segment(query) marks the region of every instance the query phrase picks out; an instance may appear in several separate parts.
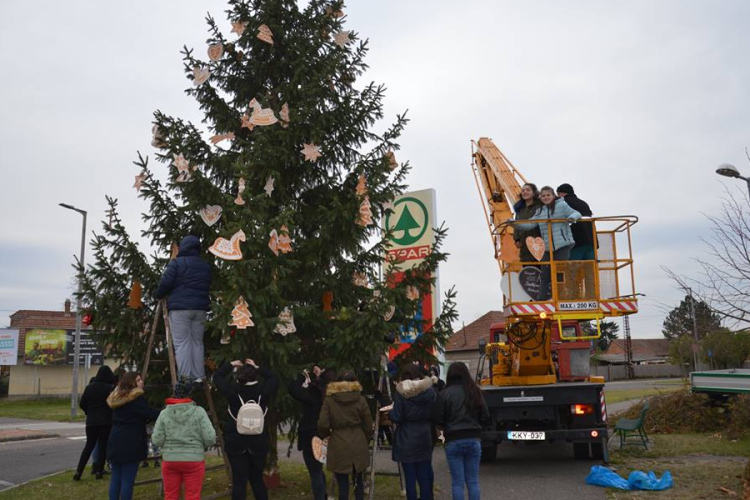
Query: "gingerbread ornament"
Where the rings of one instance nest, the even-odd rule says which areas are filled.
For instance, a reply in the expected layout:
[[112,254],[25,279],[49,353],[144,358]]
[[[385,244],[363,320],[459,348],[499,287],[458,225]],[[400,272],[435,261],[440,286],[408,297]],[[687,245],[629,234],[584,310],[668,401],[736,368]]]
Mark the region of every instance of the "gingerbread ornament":
[[245,182],[244,178],[240,178],[238,182],[238,192],[237,196],[234,201],[235,204],[241,206],[245,205],[245,202],[242,196],[246,186],[245,187]]
[[286,254],[292,251],[291,243],[291,239],[289,235],[288,227],[285,225],[283,225],[280,230],[278,237],[278,249],[281,253]]
[[357,224],[363,227],[373,224],[372,215],[371,205],[369,200],[369,196],[365,196],[359,208],[359,212],[357,220]]
[[236,22],[232,22],[232,28],[231,32],[237,34],[241,37],[247,27],[248,23],[246,22],[242,22],[238,21]]
[[212,44],[208,46],[207,52],[210,60],[214,62],[220,60],[224,52],[224,46],[220,42],[216,44]]
[[217,205],[209,205],[200,210],[199,213],[203,221],[210,227],[214,225],[220,218],[223,210],[221,206]]
[[340,31],[334,34],[334,42],[338,47],[344,48],[351,40],[350,35],[351,31]]
[[179,173],[177,179],[176,177],[176,182],[182,183],[186,182],[191,179],[190,165],[187,159],[184,158],[183,154],[173,154],[174,159],[173,164],[177,169]]
[[356,194],[359,196],[363,196],[367,194],[366,177],[364,174],[360,174],[358,182],[356,189]]
[[274,229],[270,232],[268,246],[277,257],[279,254],[279,236],[277,231]]
[[267,25],[263,24],[264,25],[259,26],[258,31],[256,37],[260,40],[271,45],[274,45],[273,35],[270,29]]
[[545,247],[544,240],[540,237],[536,237],[528,236],[525,241],[526,246],[532,255],[537,261],[541,261],[544,255],[545,251]]
[[217,238],[214,243],[209,249],[209,252],[218,257],[225,260],[242,260],[242,254],[240,246],[240,242],[246,241],[246,234],[241,230],[239,230],[228,240],[222,237]]
[[304,156],[306,161],[309,161],[315,163],[318,159],[322,155],[318,146],[313,143],[304,143],[301,152]]
[[294,324],[294,319],[291,310],[286,306],[279,315],[278,322],[273,331],[283,336],[296,332],[296,328]]
[[286,129],[289,125],[290,118],[289,115],[289,108],[287,103],[284,103],[279,113],[280,122],[282,127]]
[[353,273],[352,281],[355,286],[367,288],[368,284],[368,278],[366,273],[362,272]]
[[264,191],[265,191],[268,197],[271,197],[272,193],[274,190],[274,185],[275,179],[271,176],[269,176],[264,187]]
[[143,183],[146,179],[146,175],[145,173],[141,173],[135,176],[135,182],[133,186],[139,193],[140,191]]
[[[262,108],[256,99],[252,99],[249,104],[252,111],[248,122],[253,126],[268,126],[277,123],[278,121],[272,109],[268,108]],[[247,127],[251,130],[253,128]]]
[[228,132],[230,133],[218,134],[213,136],[209,139],[211,143],[215,145],[222,141],[227,140],[234,140],[236,135],[232,132]]
[[235,326],[239,329],[245,329],[249,327],[255,326],[252,320],[252,315],[248,309],[248,305],[243,296],[239,296],[234,306],[232,313],[232,321],[227,325],[231,326]]
[[206,82],[210,78],[211,73],[207,68],[193,67],[193,83],[195,86],[199,86]]

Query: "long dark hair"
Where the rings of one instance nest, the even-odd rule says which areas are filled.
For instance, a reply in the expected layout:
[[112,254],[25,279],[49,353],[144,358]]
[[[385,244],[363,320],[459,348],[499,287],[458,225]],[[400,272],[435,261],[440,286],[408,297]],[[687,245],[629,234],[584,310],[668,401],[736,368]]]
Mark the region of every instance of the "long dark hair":
[[400,376],[400,381],[409,380],[422,380],[423,376],[422,372],[419,366],[411,363],[404,366],[401,371]]
[[317,388],[324,396],[326,392],[327,385],[337,380],[337,375],[334,369],[326,369],[313,381],[313,386]]
[[469,408],[477,411],[481,410],[483,403],[483,398],[479,386],[474,382],[466,365],[461,362],[455,362],[450,365],[447,374],[447,385],[461,384],[465,395],[465,403]]
[[548,186],[545,186],[540,189],[539,194],[541,195],[542,192],[547,191],[551,192],[553,194],[553,198],[552,202],[548,205],[544,205],[540,200],[541,205],[537,213],[540,214],[546,206],[548,210],[547,215],[549,216],[546,218],[551,218],[554,213],[557,197],[556,193],[552,187]]
[[540,202],[539,197],[540,191],[534,183],[526,183],[521,187],[530,187],[532,190],[533,196],[532,201],[532,205],[539,204]]
[[126,372],[122,373],[118,381],[117,390],[122,393],[129,393],[137,387],[137,379],[140,375],[136,372]]
[[237,383],[244,385],[245,384],[250,382],[254,382],[258,380],[258,370],[254,366],[246,364],[239,368],[236,373],[235,376]]

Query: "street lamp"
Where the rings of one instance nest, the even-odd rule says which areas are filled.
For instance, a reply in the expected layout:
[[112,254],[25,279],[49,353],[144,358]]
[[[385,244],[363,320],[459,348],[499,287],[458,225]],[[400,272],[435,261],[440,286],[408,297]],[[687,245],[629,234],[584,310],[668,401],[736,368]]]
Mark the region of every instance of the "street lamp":
[[738,178],[746,181],[748,188],[748,192],[750,195],[750,177],[745,177],[741,175],[739,171],[734,165],[728,164],[722,164],[716,169],[716,173],[723,176],[733,178]]
[[82,227],[80,262],[80,269],[78,283],[76,326],[74,342],[74,352],[71,399],[71,420],[77,416],[79,376],[79,366],[80,348],[81,326],[82,321],[81,312],[81,301],[83,278],[86,225],[87,212],[65,203],[60,203],[59,206],[79,213],[83,216]]

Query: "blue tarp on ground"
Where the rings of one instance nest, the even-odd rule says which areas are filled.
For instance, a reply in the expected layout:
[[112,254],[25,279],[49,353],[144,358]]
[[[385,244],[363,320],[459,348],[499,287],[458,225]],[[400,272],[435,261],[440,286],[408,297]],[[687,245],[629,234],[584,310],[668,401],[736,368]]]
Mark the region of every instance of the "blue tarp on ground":
[[625,490],[651,490],[655,491],[664,490],[672,487],[673,483],[670,471],[665,471],[660,479],[652,472],[645,473],[641,471],[633,471],[626,480],[614,472],[607,468],[602,466],[592,466],[590,473],[586,479],[586,483],[592,485],[614,488]]

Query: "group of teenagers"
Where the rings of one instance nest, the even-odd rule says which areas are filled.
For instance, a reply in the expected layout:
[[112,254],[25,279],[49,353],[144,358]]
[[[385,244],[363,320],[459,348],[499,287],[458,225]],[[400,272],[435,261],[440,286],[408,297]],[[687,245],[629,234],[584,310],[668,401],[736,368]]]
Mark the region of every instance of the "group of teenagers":
[[[105,462],[111,466],[109,500],[131,500],[139,464],[148,457],[147,424],[155,422],[150,440],[161,450],[161,469],[165,500],[178,500],[183,489],[186,500],[200,499],[205,473],[205,453],[216,441],[215,430],[205,410],[189,397],[195,386],[192,381],[182,378],[175,384],[173,393],[161,410],[150,407],[145,397],[144,382],[137,372],[123,372],[116,381],[110,367],[102,366],[82,395],[80,405],[86,414],[86,443],[73,479],[80,480],[94,447],[99,449],[91,471],[100,480],[105,474]],[[490,416],[480,389],[463,363],[450,364],[445,385],[417,364],[406,364],[400,371],[393,389],[391,404],[380,409],[395,426],[392,445],[392,459],[402,466],[407,500],[432,500],[434,485],[432,454],[440,432],[444,441],[444,449],[451,476],[453,500],[463,499],[465,487],[470,500],[479,500],[480,433]],[[354,371],[337,372],[314,366],[288,384],[289,394],[301,403],[303,408],[298,428],[298,446],[309,474],[314,500],[325,500],[327,496],[326,477],[320,457],[314,450],[315,439],[327,440],[326,469],[334,475],[340,500],[348,499],[351,488],[356,500],[364,500],[364,472],[370,465],[370,444],[374,431],[373,416]],[[241,406],[250,401],[256,402],[265,413],[279,388],[279,378],[271,371],[247,359],[222,364],[213,374],[212,381],[229,403],[223,427],[225,451],[232,469],[232,500],[246,499],[248,482],[256,500],[266,500],[269,496],[262,477],[271,444],[267,425],[256,435],[240,434],[236,422]]]
[[[520,200],[514,205],[515,217],[513,224],[514,232],[513,236],[519,251],[520,260],[525,264],[540,261],[549,263],[551,255],[553,261],[580,260],[595,260],[593,224],[588,221],[576,222],[583,217],[592,217],[592,212],[588,204],[576,195],[573,187],[567,183],[561,184],[556,191],[551,186],[545,186],[540,189],[533,183],[527,183],[522,186]],[[549,265],[542,265],[538,294],[532,300],[542,301],[549,300],[551,296],[551,274]],[[536,259],[527,243],[527,237],[542,237],[545,251],[541,259]],[[558,222],[547,222],[555,219]]]

